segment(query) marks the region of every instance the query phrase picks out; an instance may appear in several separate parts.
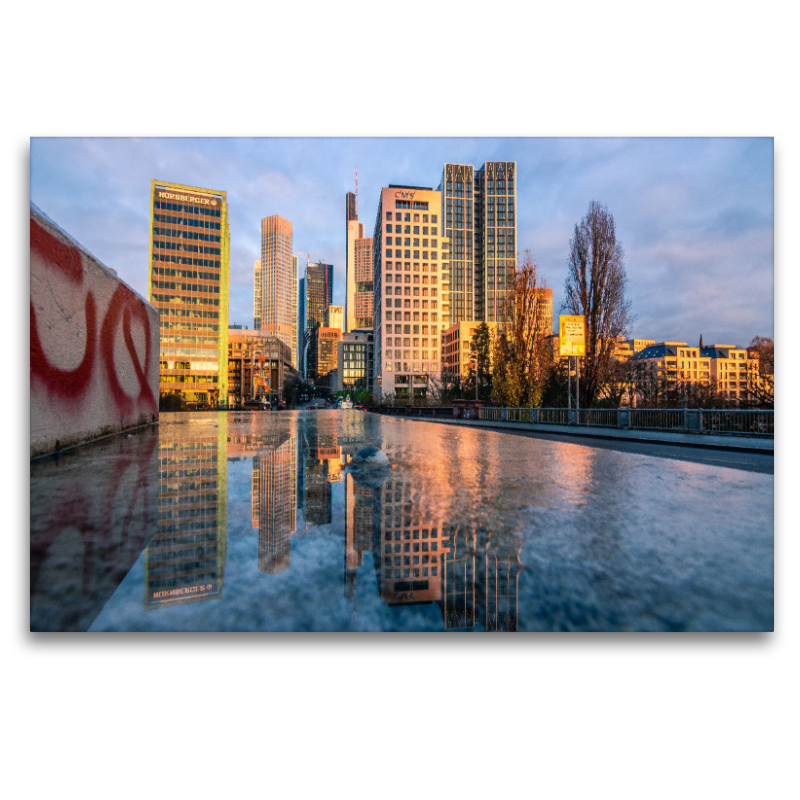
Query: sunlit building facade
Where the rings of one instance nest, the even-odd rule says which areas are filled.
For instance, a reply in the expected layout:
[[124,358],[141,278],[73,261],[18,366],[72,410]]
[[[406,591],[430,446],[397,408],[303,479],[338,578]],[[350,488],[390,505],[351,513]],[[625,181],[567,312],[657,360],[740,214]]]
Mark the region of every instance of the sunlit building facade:
[[372,392],[374,383],[373,333],[370,329],[353,330],[344,334],[338,344],[338,365],[336,391],[345,391],[353,395],[360,392]]
[[318,374],[318,329],[326,326],[326,317],[328,309],[332,302],[333,290],[333,265],[321,263],[307,263],[305,270],[304,282],[305,294],[305,313],[306,327],[304,332],[305,368],[304,378],[315,384]]
[[250,400],[261,398],[272,400],[280,400],[283,396],[287,383],[297,374],[291,363],[291,351],[284,341],[266,331],[235,329],[228,330],[228,377],[229,397],[231,405],[238,405]]
[[477,219],[475,245],[476,264],[475,271],[476,317],[483,320],[501,322],[504,304],[516,270],[516,162],[498,162],[485,162],[483,167],[475,172],[475,215]]
[[346,246],[346,276],[345,331],[348,332],[358,328],[371,328],[373,311],[373,237],[364,237],[364,225],[357,219],[356,194],[348,192],[346,198],[346,223],[347,227]]
[[382,190],[374,231],[374,315],[375,395],[377,399],[387,396],[407,402],[434,395],[441,387],[440,334],[449,322],[449,243],[441,228],[441,192],[424,187],[391,185]]
[[191,407],[227,403],[227,344],[229,276],[229,228],[226,192],[152,180],[148,299],[160,311],[160,368],[159,391],[162,398],[172,394]]
[[261,220],[261,258],[254,272],[254,281],[260,300],[253,305],[261,314],[257,329],[268,330],[282,339],[290,349],[293,365],[297,365],[297,316],[296,273],[292,271],[296,266],[292,254],[293,227],[291,222],[277,215],[271,215]]
[[[459,380],[464,380],[469,376],[470,368],[474,361],[472,339],[477,329],[482,323],[477,321],[469,322],[462,322],[450,326],[442,332],[442,373],[444,382],[453,382]],[[485,323],[489,329],[490,341],[490,360],[492,344],[497,333],[497,323]]]
[[507,161],[489,161],[476,171],[472,165],[445,163],[439,188],[442,195],[442,223],[444,234],[450,241],[450,319],[452,323],[476,320],[500,322],[506,296],[512,284],[516,265],[516,163]]

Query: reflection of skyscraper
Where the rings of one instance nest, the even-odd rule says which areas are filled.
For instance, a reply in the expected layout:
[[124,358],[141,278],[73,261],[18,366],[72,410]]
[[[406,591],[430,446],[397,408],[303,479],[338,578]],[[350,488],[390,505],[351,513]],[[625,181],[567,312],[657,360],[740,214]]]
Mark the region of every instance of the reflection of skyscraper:
[[341,468],[341,448],[337,442],[338,417],[317,416],[315,425],[307,427],[304,432],[305,460],[305,483],[304,516],[307,525],[320,525],[329,524],[332,520],[332,500],[330,483],[334,475],[340,480]]
[[275,574],[288,568],[290,561],[290,536],[296,529],[296,444],[294,435],[279,445],[266,449],[253,457],[253,490],[258,499],[259,557],[259,571]]
[[436,494],[429,491],[423,474],[390,476],[375,494],[373,513],[373,547],[381,600],[389,605],[432,602],[440,599],[442,590],[443,560],[449,551],[449,543],[435,506]]
[[476,537],[474,531],[466,527],[460,527],[451,531],[452,546],[444,561],[443,567],[444,575],[444,588],[442,608],[446,629],[475,627],[476,613]]
[[355,482],[351,474],[347,474],[345,480],[345,598],[353,598],[355,594],[355,586],[356,572],[363,564],[363,552],[370,549],[372,545],[373,511],[373,489],[364,487]]
[[187,439],[173,436],[162,430],[159,443],[160,480],[160,503],[157,533],[145,549],[145,581],[146,605],[149,609],[221,596],[226,550],[227,523],[226,518],[226,424],[222,416],[217,430],[212,434]]

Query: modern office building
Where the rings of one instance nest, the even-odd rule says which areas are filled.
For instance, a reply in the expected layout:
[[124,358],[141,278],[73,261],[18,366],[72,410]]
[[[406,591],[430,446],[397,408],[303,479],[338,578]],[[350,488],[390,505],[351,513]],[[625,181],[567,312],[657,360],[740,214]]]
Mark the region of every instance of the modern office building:
[[338,329],[342,331],[344,330],[344,307],[336,305],[329,305],[325,317],[325,327]]
[[336,381],[336,375],[338,368],[338,345],[342,335],[341,328],[333,328],[324,327],[316,329],[316,342],[317,346],[316,361],[316,372],[315,383],[317,387],[331,392],[335,391]]
[[442,193],[442,215],[444,234],[450,238],[450,323],[476,320],[475,291],[475,257],[474,252],[475,230],[474,195],[474,169],[472,165],[452,164],[444,164],[442,179],[439,188]]
[[162,398],[171,395],[192,407],[227,403],[227,344],[229,276],[229,230],[226,192],[151,180],[151,216],[149,258],[150,268],[148,299],[160,312],[160,370],[159,393]]
[[293,232],[292,223],[276,214],[261,220],[261,259],[254,271],[255,291],[260,299],[254,303],[254,310],[260,310],[261,316],[256,327],[261,330],[267,330],[280,337],[292,351],[292,365],[297,365],[296,312],[296,274],[293,278],[292,236]]
[[[462,322],[450,326],[442,332],[442,340],[441,353],[443,380],[448,383],[468,379],[470,367],[473,362],[473,354],[472,339],[477,329],[482,323],[478,321]],[[497,333],[497,323],[487,323],[492,343]]]
[[253,327],[256,331],[261,329],[262,310],[261,309],[261,274],[260,270],[261,264],[260,258],[254,261],[253,301],[254,305],[254,322]]
[[360,392],[372,392],[374,387],[373,342],[373,331],[369,329],[361,329],[348,332],[344,334],[338,344],[338,365],[336,391],[346,391],[352,396]]
[[333,265],[321,263],[307,263],[305,270],[305,309],[306,327],[304,332],[305,368],[304,377],[313,383],[317,378],[318,339],[317,328],[326,327],[326,316],[328,309],[332,302],[333,290]]
[[289,347],[278,337],[266,331],[257,330],[228,329],[228,378],[229,396],[231,405],[239,405],[254,399],[279,400],[283,398],[287,383],[295,377],[297,373],[291,363],[291,352]]
[[305,277],[299,279],[298,292],[298,307],[296,335],[298,344],[298,358],[297,369],[300,376],[305,377],[306,370],[305,359],[306,355],[305,348],[306,343],[305,339],[306,323],[306,298]]
[[440,334],[449,322],[449,241],[443,234],[440,221],[441,193],[426,187],[390,185],[382,190],[374,231],[374,311],[375,397],[392,396],[397,400],[407,402],[433,395],[441,389]]
[[346,199],[346,298],[345,309],[346,315],[344,332],[348,332],[360,328],[371,328],[373,309],[373,238],[364,238],[364,227],[357,217],[356,194],[348,192]]
[[516,162],[493,161],[476,170],[470,165],[445,163],[439,188],[442,194],[442,216],[444,233],[450,240],[450,316],[453,323],[472,320],[501,321],[503,302],[516,269]]

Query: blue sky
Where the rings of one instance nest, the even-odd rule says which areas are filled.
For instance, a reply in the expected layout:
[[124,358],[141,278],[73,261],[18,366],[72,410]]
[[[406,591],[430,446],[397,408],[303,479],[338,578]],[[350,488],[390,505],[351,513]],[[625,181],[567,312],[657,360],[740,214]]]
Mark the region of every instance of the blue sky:
[[638,338],[695,341],[702,332],[706,341],[745,345],[756,335],[773,336],[773,145],[772,138],[32,138],[31,143],[31,201],[140,293],[146,296],[150,182],[151,178],[226,191],[229,200],[231,241],[230,321],[252,326],[252,269],[260,249],[260,219],[278,213],[293,222],[293,251],[306,257],[335,264],[334,302],[344,304],[344,193],[353,190],[357,166],[359,217],[371,236],[380,189],[392,182],[437,187],[445,161],[481,165],[488,160],[515,160],[518,166],[518,250],[530,249],[559,309],[563,291],[570,236],[592,200],[603,201],[614,215],[625,254],[630,299],[637,318],[630,332]]

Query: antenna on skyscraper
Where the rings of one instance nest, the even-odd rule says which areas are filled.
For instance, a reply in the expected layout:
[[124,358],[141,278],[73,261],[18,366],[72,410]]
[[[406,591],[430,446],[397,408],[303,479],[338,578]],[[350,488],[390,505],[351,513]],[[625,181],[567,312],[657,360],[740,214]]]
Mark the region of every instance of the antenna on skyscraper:
[[355,214],[357,220],[358,218],[357,202],[358,188],[358,169],[356,164],[355,171]]

